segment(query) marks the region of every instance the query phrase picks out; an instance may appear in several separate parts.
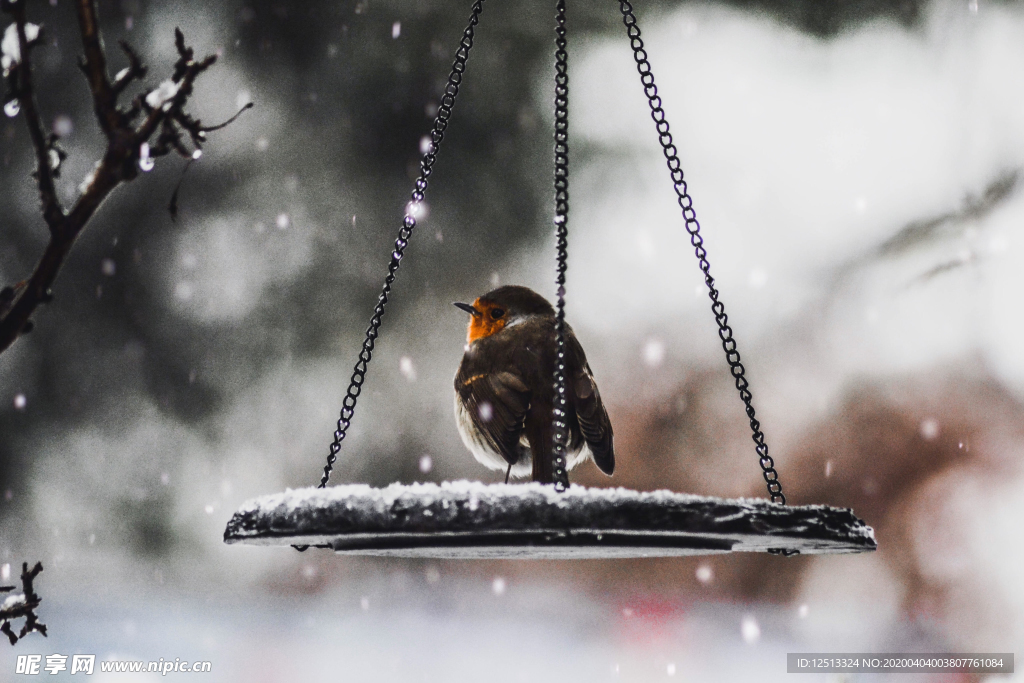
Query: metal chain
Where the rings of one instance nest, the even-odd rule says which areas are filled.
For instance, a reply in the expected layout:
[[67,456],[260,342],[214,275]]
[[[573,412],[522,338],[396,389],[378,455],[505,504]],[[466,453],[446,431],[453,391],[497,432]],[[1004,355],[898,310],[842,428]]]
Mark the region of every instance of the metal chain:
[[703,273],[728,364],[748,416],[755,448],[771,500],[784,505],[786,501],[773,460],[769,455],[767,446],[752,404],[752,397],[735,339],[713,278],[710,274],[710,267],[692,202],[662,104],[632,6],[628,0],[619,0],[620,8],[643,87],[659,137],[659,141],[671,175],[673,185],[700,268]]
[[565,316],[565,290],[567,262],[567,216],[569,207],[568,182],[568,77],[565,0],[557,0],[556,5],[555,97],[554,170],[556,246],[556,354],[554,377],[553,440],[552,457],[554,486],[557,491],[565,491],[569,484],[566,464],[568,436],[567,412]]
[[421,171],[411,194],[411,204],[407,211],[395,243],[384,284],[368,328],[365,339],[350,381],[319,488],[324,488],[328,482],[342,442],[346,436],[365,377],[394,280],[406,247],[416,225],[415,215],[426,190],[439,147],[444,137],[464,73],[484,0],[475,0],[468,25],[463,34],[431,132],[431,146],[421,159]]

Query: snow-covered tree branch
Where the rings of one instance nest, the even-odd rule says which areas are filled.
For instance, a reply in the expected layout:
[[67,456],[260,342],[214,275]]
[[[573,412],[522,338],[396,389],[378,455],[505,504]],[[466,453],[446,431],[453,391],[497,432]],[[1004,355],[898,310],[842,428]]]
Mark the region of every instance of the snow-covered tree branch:
[[96,0],[76,0],[84,56],[79,63],[88,81],[97,120],[108,141],[106,152],[81,184],[80,193],[70,208],[64,209],[53,185],[66,154],[58,145],[58,136],[46,128],[38,107],[32,69],[32,51],[43,44],[44,29],[27,21],[26,6],[29,0],[0,0],[3,10],[14,20],[4,31],[2,41],[2,62],[6,93],[2,102],[8,116],[23,115],[35,150],[35,178],[38,188],[42,215],[49,229],[49,241],[30,278],[0,289],[0,354],[34,326],[31,318],[39,305],[52,300],[51,288],[70,249],[99,206],[116,187],[153,168],[155,158],[174,152],[189,160],[198,158],[207,133],[234,121],[208,127],[185,112],[196,78],[216,62],[214,54],[197,61],[179,29],[174,30],[178,57],[171,75],[154,88],[146,88],[126,105],[118,104],[119,96],[134,82],[142,82],[147,70],[135,51],[125,41],[120,43],[129,64],[110,79],[107,68],[107,59],[99,29]]
[[[18,640],[35,631],[45,636],[47,627],[38,620],[38,616],[35,611],[41,602],[40,596],[35,593],[33,583],[37,575],[43,571],[42,562],[38,562],[30,571],[27,563],[23,563],[23,568],[21,576],[22,592],[7,596],[0,605],[0,632],[8,636],[12,645],[16,644]],[[11,626],[11,620],[24,618],[25,622],[17,634]],[[0,586],[0,592],[9,592],[15,590],[15,586]]]

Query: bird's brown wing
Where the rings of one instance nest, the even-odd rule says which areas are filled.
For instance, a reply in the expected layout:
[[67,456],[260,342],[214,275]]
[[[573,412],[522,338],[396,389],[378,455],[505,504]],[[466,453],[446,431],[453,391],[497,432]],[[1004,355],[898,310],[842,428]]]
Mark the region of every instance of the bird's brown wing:
[[465,407],[479,433],[493,450],[500,455],[510,464],[515,464],[520,459],[520,447],[519,443],[525,417],[529,408],[529,389],[521,378],[509,371],[493,373],[482,373],[458,379],[457,389]]
[[572,385],[575,397],[575,407],[581,433],[592,453],[596,465],[607,475],[613,475],[615,463],[612,426],[584,352],[574,334],[570,333],[568,337],[571,366],[573,370]]

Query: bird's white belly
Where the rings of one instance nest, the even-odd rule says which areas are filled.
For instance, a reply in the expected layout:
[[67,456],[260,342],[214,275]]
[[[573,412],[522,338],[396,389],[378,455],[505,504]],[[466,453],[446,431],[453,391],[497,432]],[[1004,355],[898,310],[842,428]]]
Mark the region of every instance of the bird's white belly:
[[[488,442],[475,426],[469,413],[456,392],[454,403],[454,410],[459,433],[464,444],[474,456],[476,460],[487,468],[504,472],[508,469],[508,464],[501,454],[492,449]],[[531,467],[529,457],[521,460],[513,465],[512,474],[516,476],[522,476],[531,472]]]
[[[454,410],[459,433],[464,444],[478,462],[490,469],[505,472],[509,465],[502,455],[494,450],[475,426],[470,415],[456,391],[454,403]],[[532,456],[527,439],[524,434],[520,439],[520,443],[523,447],[520,452],[520,459],[512,466],[511,475],[518,478],[532,475]],[[580,449],[569,453],[568,465],[571,470],[593,455],[584,440]]]

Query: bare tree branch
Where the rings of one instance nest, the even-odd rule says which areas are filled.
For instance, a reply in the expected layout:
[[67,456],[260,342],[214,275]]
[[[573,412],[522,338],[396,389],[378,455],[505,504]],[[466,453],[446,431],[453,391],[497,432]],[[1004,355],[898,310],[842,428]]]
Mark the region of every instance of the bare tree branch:
[[[21,576],[22,586],[22,591],[20,595],[9,596],[0,607],[0,633],[7,635],[12,645],[33,631],[41,633],[45,637],[47,633],[47,627],[38,620],[38,616],[35,611],[41,603],[41,598],[34,592],[34,578],[44,570],[40,561],[29,571],[27,563],[23,563],[23,568]],[[25,622],[19,633],[15,633],[11,625],[11,620],[24,618]],[[14,590],[13,586],[0,587],[0,591],[7,592]]]
[[233,123],[245,111],[253,107],[255,105],[251,102],[249,102],[244,105],[231,117],[222,123],[211,126],[200,128],[200,132],[213,132],[224,128]]
[[[55,134],[47,136],[38,110],[31,75],[30,51],[39,41],[26,39],[25,0],[0,0],[17,24],[21,55],[7,76],[8,85],[24,111],[37,158],[36,178],[40,193],[43,214],[50,228],[50,240],[29,279],[0,290],[0,353],[10,347],[18,337],[32,330],[31,317],[39,305],[52,299],[50,289],[74,242],[102,202],[120,184],[138,176],[140,163],[152,165],[152,159],[175,151],[187,159],[198,158],[198,153],[185,147],[181,133],[187,133],[195,150],[200,150],[208,132],[224,126],[205,127],[184,111],[193,90],[195,79],[215,63],[216,55],[196,61],[180,30],[175,28],[175,45],[179,56],[171,78],[146,94],[136,97],[126,111],[118,107],[117,98],[129,84],[144,77],[146,69],[135,51],[125,42],[120,43],[130,64],[110,82],[106,69],[106,57],[99,29],[96,0],[76,0],[85,56],[80,65],[89,83],[98,122],[108,140],[107,152],[81,186],[81,195],[66,214],[57,199],[53,181],[65,154],[57,145]],[[145,114],[136,128],[133,123],[140,114]]]
[[116,77],[112,86],[115,96],[120,94],[131,82],[143,79],[147,72],[147,68],[145,67],[136,53],[126,41],[122,40],[118,42],[129,61],[129,66],[120,72]]
[[26,15],[24,2],[9,4],[8,10],[14,20],[17,30],[20,52],[20,60],[12,69],[9,77],[12,93],[17,100],[25,118],[36,155],[36,168],[35,175],[40,194],[43,216],[47,223],[52,234],[58,230],[65,217],[57,196],[53,180],[53,172],[58,164],[51,164],[51,142],[44,130],[44,125],[40,116],[32,81],[31,62],[31,50],[41,41],[41,32],[34,40],[29,41],[26,35]]
[[80,29],[85,55],[80,65],[88,80],[93,99],[94,109],[101,128],[109,139],[113,138],[121,123],[116,104],[116,94],[110,83],[106,68],[106,58],[99,26],[97,5],[95,0],[78,0],[77,5]]

